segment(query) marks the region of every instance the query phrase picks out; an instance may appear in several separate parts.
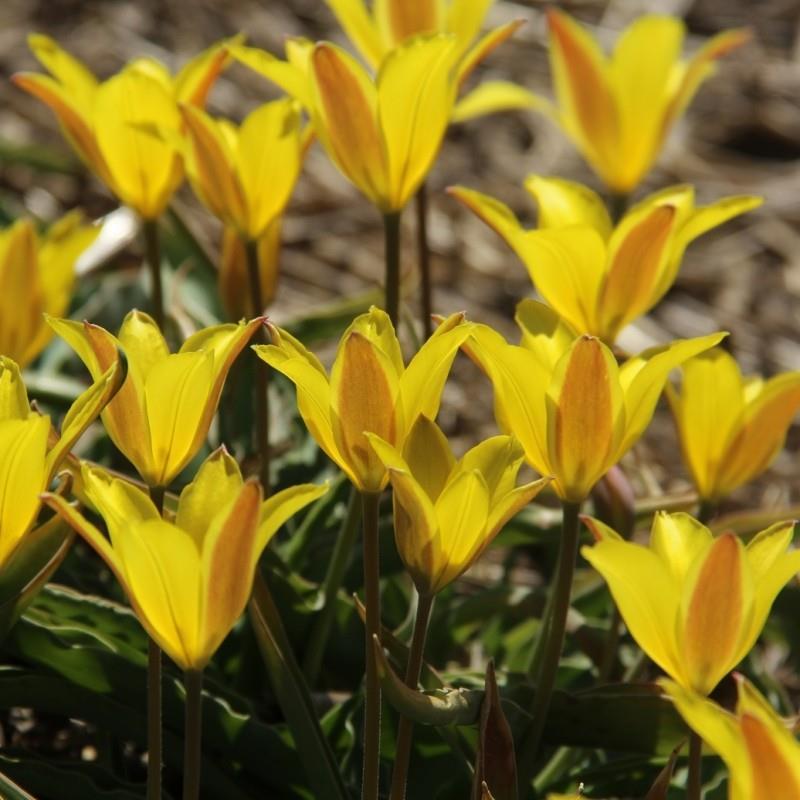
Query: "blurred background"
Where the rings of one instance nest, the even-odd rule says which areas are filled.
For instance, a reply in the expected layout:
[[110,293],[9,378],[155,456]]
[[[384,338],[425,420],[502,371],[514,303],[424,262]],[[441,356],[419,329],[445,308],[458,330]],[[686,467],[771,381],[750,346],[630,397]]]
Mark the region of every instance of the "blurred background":
[[[800,4],[795,0],[690,0],[671,2],[583,2],[558,4],[593,28],[608,46],[624,26],[645,11],[683,16],[688,30],[686,52],[693,52],[705,38],[728,27],[751,26],[754,40],[724,59],[670,136],[666,150],[636,197],[675,183],[697,183],[700,203],[733,193],[762,193],[765,205],[703,237],[689,248],[676,286],[651,315],[626,332],[621,343],[629,350],[721,329],[732,332],[728,343],[746,373],[800,369]],[[301,35],[345,42],[323,0],[225,0],[106,0],[4,0],[0,7],[0,214],[8,220],[24,212],[46,221],[77,205],[95,218],[114,210],[114,201],[71,155],[48,109],[9,83],[13,71],[38,68],[24,41],[31,30],[49,34],[103,78],[115,72],[126,60],[145,53],[175,68],[216,40],[243,31],[250,43],[282,55],[285,36]],[[559,130],[533,111],[495,115],[451,129],[429,183],[436,309],[444,314],[459,309],[515,338],[512,316],[517,301],[532,293],[526,270],[495,234],[442,191],[457,182],[499,197],[532,225],[535,211],[522,187],[523,177],[532,172],[578,179],[599,190],[601,186]],[[378,215],[337,172],[318,145],[313,146],[285,222],[282,274],[270,315],[280,324],[346,295],[355,296],[376,287],[382,273],[382,232]],[[498,1],[486,21],[491,27],[521,16],[527,23],[481,67],[477,76],[509,79],[551,97],[544,4]],[[489,385],[461,358],[443,404],[443,423],[464,445],[494,431]],[[79,293],[72,313],[101,321],[109,303],[125,309],[141,301],[138,242],[132,241],[100,268],[107,280],[86,283]],[[644,475],[639,494],[673,493],[687,487],[669,414],[663,407],[644,440],[630,456]],[[786,450],[765,477],[735,494],[728,507],[787,505],[800,502],[800,431],[794,426]],[[210,111],[236,119],[276,93],[269,83],[236,64],[219,79],[209,102]],[[210,257],[203,263],[182,252],[178,275],[186,277],[213,268],[219,248],[219,227],[184,187],[175,200],[176,210]],[[408,307],[416,315],[413,209],[405,214],[404,270]],[[191,304],[191,293],[176,302]]]

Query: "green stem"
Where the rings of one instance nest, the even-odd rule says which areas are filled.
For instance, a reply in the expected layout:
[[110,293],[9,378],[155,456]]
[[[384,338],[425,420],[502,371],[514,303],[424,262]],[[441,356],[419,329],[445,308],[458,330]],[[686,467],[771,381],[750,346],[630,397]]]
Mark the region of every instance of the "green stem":
[[701,499],[697,514],[697,520],[706,525],[717,515],[717,503],[708,499]]
[[698,734],[692,731],[690,735],[689,744],[689,759],[687,785],[687,800],[701,800],[702,776],[701,777],[702,755],[702,741]]
[[[255,387],[256,445],[260,460],[260,477],[265,497],[269,495],[270,489],[269,409],[268,395],[270,370],[267,364],[258,359],[255,372]],[[263,315],[264,307],[259,267],[258,244],[256,240],[248,239],[244,241],[251,298],[251,308],[254,318]],[[262,340],[266,341],[264,337],[262,332]]]
[[[150,638],[148,644],[147,693],[147,736],[148,762],[146,800],[161,800],[162,738],[162,657],[160,647]],[[163,515],[165,487],[149,487],[150,498],[160,514]]]
[[[421,672],[425,643],[434,599],[435,595],[420,595],[418,599],[415,622],[405,675],[405,684],[410,688],[417,690]],[[413,731],[413,721],[401,715],[398,727],[390,800],[405,800],[408,769],[409,768]]]
[[531,714],[532,720],[531,725],[521,744],[519,759],[519,796],[521,800],[527,796],[534,764],[538,753],[552,694],[556,680],[559,661],[563,647],[570,596],[579,540],[579,503],[563,502],[563,520],[558,565],[552,592],[552,599],[547,626],[547,637],[536,684],[536,690]]
[[609,628],[606,637],[602,657],[598,671],[598,683],[601,684],[605,683],[612,678],[617,662],[618,649],[621,637],[621,629],[622,619],[618,607],[614,603]]
[[424,336],[426,340],[432,335],[433,329],[432,312],[432,282],[427,222],[428,216],[428,196],[426,183],[422,183],[417,193],[415,202],[416,212],[416,222],[417,246],[420,276],[421,308]]
[[303,662],[303,671],[309,685],[313,686],[316,682],[336,611],[336,599],[358,535],[361,512],[361,504],[358,490],[351,488],[345,517],[342,523],[323,584],[323,606],[313,625]]
[[619,222],[626,212],[629,204],[630,198],[629,194],[615,193],[610,194],[609,201],[609,212],[613,223],[615,224]]
[[385,245],[385,309],[396,329],[399,319],[400,287],[400,211],[387,213],[383,217],[384,223]]
[[362,787],[362,800],[378,800],[379,792],[381,694],[373,645],[373,636],[380,636],[380,580],[378,526],[380,493],[362,492],[364,585],[366,613],[365,638],[365,657],[366,665],[365,688],[364,733],[363,747],[364,753]]
[[164,333],[165,318],[161,269],[161,251],[157,219],[144,219],[142,225],[142,230],[144,239],[146,260],[150,269],[152,309],[153,317],[160,330]]
[[184,676],[184,682],[186,691],[185,708],[184,770],[183,785],[183,800],[198,800],[200,788],[202,737],[202,692],[203,674],[201,670],[187,670]]

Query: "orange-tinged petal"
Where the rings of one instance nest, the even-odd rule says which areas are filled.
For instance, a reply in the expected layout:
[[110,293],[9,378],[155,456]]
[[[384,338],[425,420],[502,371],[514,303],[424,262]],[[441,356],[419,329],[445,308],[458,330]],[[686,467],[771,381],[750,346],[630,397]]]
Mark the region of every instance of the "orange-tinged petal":
[[377,27],[367,8],[365,0],[325,0],[326,4],[333,12],[347,37],[361,54],[373,69],[377,68],[384,54],[384,47]]
[[207,97],[214,83],[231,58],[230,47],[240,43],[244,39],[240,34],[216,43],[191,59],[179,70],[172,82],[174,96],[177,102],[184,103],[199,107],[205,106]]
[[483,193],[460,186],[452,186],[447,189],[448,194],[456,199],[468,208],[505,240],[508,245],[518,253],[525,235],[525,231],[510,208],[497,199]]
[[387,49],[393,49],[409,38],[418,34],[438,32],[443,24],[441,4],[440,0],[416,0],[412,2],[405,0],[375,0],[374,7],[374,15],[379,30],[383,37]]
[[774,728],[755,716],[745,713],[741,719],[741,730],[752,769],[752,777],[751,796],[752,800],[793,800],[800,795],[800,758],[795,751],[792,761],[787,760],[786,755],[776,740]]
[[548,451],[556,489],[563,499],[573,502],[580,502],[586,498],[594,485],[614,463],[624,423],[622,392],[619,383],[617,365],[612,353],[596,338],[585,336],[578,339],[557,365],[547,392],[548,402]]
[[341,171],[380,209],[389,210],[387,200],[389,193],[386,157],[383,142],[377,121],[377,92],[363,68],[340,48],[323,42],[315,47],[311,57],[312,97],[312,113],[318,136]]
[[43,34],[30,33],[27,38],[28,45],[36,58],[55,79],[66,89],[69,94],[74,96],[78,105],[84,108],[88,108],[92,102],[94,92],[98,85],[98,81],[88,68],[80,61],[59,46],[55,40]]
[[702,694],[709,694],[723,676],[735,666],[743,633],[749,626],[752,611],[754,590],[752,576],[746,568],[743,546],[734,534],[727,533],[715,540],[702,560],[696,561],[682,600],[680,631],[681,654],[690,686]]
[[521,19],[516,19],[502,25],[483,36],[466,54],[460,62],[458,66],[457,82],[459,87],[467,80],[476,67],[498,47],[511,37],[516,31],[520,27],[524,24],[525,20]]
[[654,293],[662,264],[666,259],[675,221],[675,209],[665,205],[654,208],[651,213],[631,228],[624,231],[624,237],[613,236],[610,245],[608,270],[598,301],[597,315],[602,321],[603,335],[606,341],[613,342],[619,332],[626,324],[649,310],[656,300]]

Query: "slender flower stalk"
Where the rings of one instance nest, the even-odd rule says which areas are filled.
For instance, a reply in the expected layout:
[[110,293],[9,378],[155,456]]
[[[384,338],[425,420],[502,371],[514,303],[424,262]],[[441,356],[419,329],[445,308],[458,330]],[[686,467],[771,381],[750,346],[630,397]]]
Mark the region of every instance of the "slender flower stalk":
[[157,219],[143,219],[142,224],[142,230],[145,247],[146,261],[150,270],[151,286],[151,302],[154,321],[161,330],[165,330],[165,312],[162,281],[161,264],[161,253],[159,232]]
[[185,722],[183,780],[183,800],[198,800],[200,794],[202,754],[202,692],[203,674],[202,670],[188,670],[184,673],[185,697]]
[[[426,639],[435,595],[418,595],[417,607],[415,621],[405,674],[405,685],[412,689],[416,689],[420,678]],[[390,800],[405,800],[407,779],[413,732],[413,721],[401,715],[398,728],[395,750],[395,758],[392,777]]]
[[385,283],[384,287],[385,295],[384,307],[393,325],[398,327],[401,291],[400,282],[400,212],[392,212],[383,215],[385,238]]
[[419,268],[421,311],[424,337],[428,338],[433,332],[433,324],[432,315],[433,311],[432,284],[430,249],[428,237],[428,192],[426,183],[422,183],[415,196],[416,218],[417,254]]
[[702,739],[695,731],[691,731],[689,739],[689,753],[686,800],[701,800],[702,784]]

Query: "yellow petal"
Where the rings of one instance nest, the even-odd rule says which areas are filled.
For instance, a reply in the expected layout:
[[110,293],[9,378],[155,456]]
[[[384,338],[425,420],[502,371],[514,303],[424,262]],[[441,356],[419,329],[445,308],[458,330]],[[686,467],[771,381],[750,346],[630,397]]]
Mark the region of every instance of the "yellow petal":
[[524,457],[523,449],[513,437],[505,435],[491,437],[481,442],[466,452],[459,463],[460,469],[467,472],[475,470],[482,475],[487,485],[491,502],[513,490],[516,480],[516,475]]
[[496,535],[500,532],[505,524],[515,515],[531,502],[551,481],[548,476],[513,489],[503,496],[493,499],[487,522],[487,530],[484,547],[488,546]]
[[546,381],[560,359],[570,348],[575,340],[576,334],[551,307],[531,299],[524,299],[517,305],[515,320],[522,333],[521,344],[536,357],[540,364],[542,379]]
[[[308,71],[302,68],[290,58],[288,62],[280,59],[271,54],[260,49],[241,45],[235,45],[229,48],[231,54],[235,59],[275,84],[290,96],[301,102],[306,109],[310,108],[313,102],[309,87]],[[287,43],[287,55],[290,55],[291,39]]]
[[450,0],[446,10],[446,18],[445,22],[446,30],[454,33],[461,49],[473,41],[480,31],[491,6],[494,0]]
[[624,621],[632,636],[647,655],[672,677],[682,680],[682,668],[675,640],[675,629],[678,612],[678,600],[672,580],[660,558],[648,548],[610,537],[606,537],[591,547],[581,547],[581,553],[606,581]]
[[439,496],[447,481],[455,464],[455,459],[446,437],[436,423],[423,414],[420,414],[407,434],[403,448],[403,461],[387,461],[380,451],[375,451],[386,467],[408,469],[433,503]]
[[559,178],[548,178],[537,175],[530,175],[523,183],[538,205],[538,228],[558,228],[574,226],[582,226],[594,228],[604,241],[611,237],[612,223],[604,202],[597,193],[580,183]]
[[[388,314],[382,309],[372,305],[368,312],[357,316],[342,336],[337,351],[337,359],[341,353],[351,333],[356,332],[364,337],[386,357],[395,375],[399,379],[404,370],[403,357],[393,324]],[[453,326],[451,321],[444,326],[445,331]],[[437,330],[444,332],[441,325]]]
[[393,49],[402,44],[407,39],[418,34],[437,32],[442,27],[441,8],[440,0],[420,0],[410,3],[405,0],[374,0],[374,13],[376,22],[388,49]]
[[455,87],[451,75],[455,53],[455,42],[451,36],[438,35],[430,37],[417,37],[391,52],[382,63],[377,78],[377,98],[379,123],[385,144],[388,170],[388,193],[384,210],[400,211],[426,178],[438,152],[448,124],[455,97]]
[[723,333],[716,333],[707,336],[684,340],[677,340],[666,346],[649,349],[625,362],[619,372],[624,395],[626,430],[617,456],[617,460],[625,453],[642,434],[651,420],[659,396],[671,370],[696,355],[716,345],[727,334]]
[[376,26],[366,7],[364,0],[325,0],[326,4],[334,14],[347,37],[367,61],[373,69],[377,68],[384,54],[384,49]]
[[748,629],[753,608],[754,587],[751,573],[747,570],[743,546],[733,533],[722,535],[711,544],[705,557],[696,561],[688,576],[681,603],[681,613],[679,638],[682,658],[690,687],[703,694],[709,694],[723,676],[732,669],[744,654],[739,652],[744,630]]
[[498,200],[483,193],[460,186],[453,186],[448,188],[448,194],[455,198],[468,208],[497,233],[519,254],[524,239],[525,231],[509,207]]
[[88,107],[91,103],[95,91],[98,85],[97,79],[85,65],[59,46],[56,41],[46,35],[31,33],[27,39],[28,45],[36,58],[76,100],[79,106]]
[[623,401],[616,362],[611,351],[596,338],[580,337],[557,364],[547,391],[548,413],[548,452],[556,489],[561,497],[572,502],[579,502],[585,499],[595,484],[616,461],[616,453],[624,429]]
[[0,564],[4,563],[32,524],[40,507],[39,494],[45,487],[46,478],[45,455],[50,425],[49,418],[33,414],[26,420],[12,419],[0,422],[0,526]]
[[550,32],[550,56],[554,85],[565,127],[594,168],[612,189],[626,191],[631,187],[618,184],[617,179],[620,158],[624,160],[624,151],[619,151],[620,131],[619,113],[607,72],[606,60],[596,43],[576,22],[563,12],[552,9],[547,14]]
[[452,113],[450,122],[461,123],[479,117],[503,111],[533,109],[552,115],[554,110],[547,100],[516,84],[508,81],[484,81],[457,101]]
[[264,549],[274,535],[289,518],[328,492],[330,486],[326,483],[321,485],[309,484],[301,484],[280,491],[270,496],[261,506],[259,523],[255,547],[258,555]]
[[[260,239],[272,221],[285,210],[298,177],[302,163],[302,149],[299,107],[295,100],[285,99],[265,104],[248,115],[242,124],[239,134],[239,145],[236,159],[237,177],[246,197],[247,226],[243,232],[251,239]],[[271,187],[268,192],[264,191],[265,186]]]
[[323,43],[316,46],[311,57],[312,113],[318,135],[333,161],[368,199],[383,210],[390,210],[389,204],[388,167],[382,138],[377,121],[377,92],[363,68],[349,55],[334,45]]
[[122,201],[133,208],[146,219],[154,219],[162,213],[182,178],[182,164],[172,145],[153,133],[159,128],[176,131],[180,128],[180,118],[176,104],[165,87],[158,81],[139,70],[125,70],[101,85],[97,92],[94,114],[94,119],[97,142],[113,180],[112,188]]
[[[463,85],[477,66],[485,59],[498,47],[512,36],[519,27],[524,24],[524,19],[514,19],[492,30],[483,36],[461,59],[458,65],[457,83],[459,87]],[[455,53],[459,54],[463,48],[460,45]]]
[[682,585],[692,565],[703,552],[711,545],[713,538],[708,528],[688,514],[657,512],[654,518],[651,534],[651,549],[663,562],[675,582],[676,588]]
[[191,59],[179,70],[173,81],[173,93],[176,100],[180,103],[185,103],[199,107],[204,107],[208,95],[214,83],[231,58],[229,47],[239,43],[243,37],[235,36],[216,43]]
[[670,390],[669,396],[678,427],[683,454],[699,493],[704,498],[717,497],[722,486],[720,480],[730,456],[728,448],[741,419],[744,409],[743,380],[736,361],[722,349],[715,348],[685,362],[682,369],[683,374],[680,393]]
[[13,360],[5,356],[0,356],[0,422],[13,419],[22,420],[27,419],[30,413],[30,408],[26,388],[18,366]]

